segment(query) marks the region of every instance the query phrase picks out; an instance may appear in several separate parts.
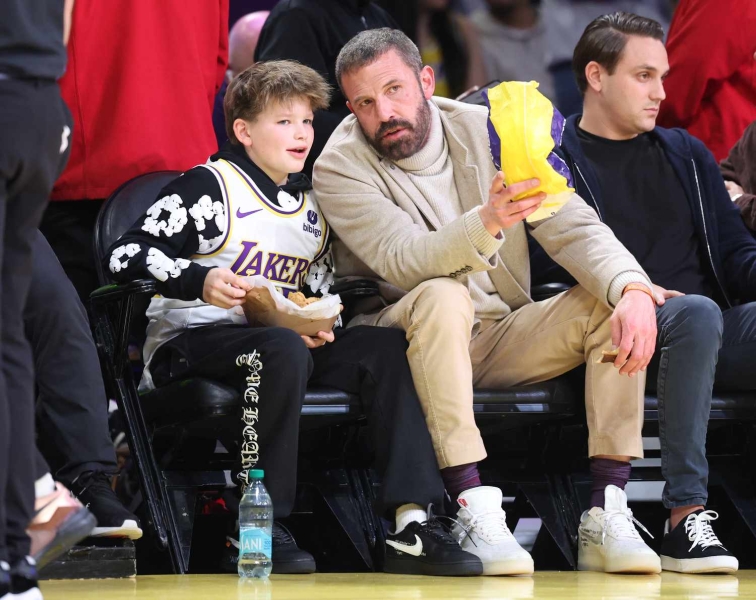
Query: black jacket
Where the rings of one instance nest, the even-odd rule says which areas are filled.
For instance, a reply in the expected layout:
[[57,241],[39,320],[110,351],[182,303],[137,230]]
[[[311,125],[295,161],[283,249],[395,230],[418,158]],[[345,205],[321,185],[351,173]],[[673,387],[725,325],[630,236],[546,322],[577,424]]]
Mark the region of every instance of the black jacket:
[[[756,300],[756,241],[745,226],[738,210],[730,199],[714,157],[701,141],[681,129],[668,129],[657,127],[650,133],[658,139],[669,161],[681,182],[692,210],[697,234],[706,259],[703,269],[717,302],[724,308],[736,303]],[[581,115],[574,115],[567,120],[559,154],[565,159],[571,171],[577,193],[602,216],[605,200],[602,196],[598,179],[582,150],[577,130]],[[537,244],[531,243],[531,270],[534,285],[552,282],[575,283],[568,273],[553,262]]]
[[332,132],[349,113],[345,99],[338,87],[335,75],[335,68],[337,56],[346,43],[360,31],[384,27],[397,28],[396,23],[387,12],[369,0],[281,0],[272,10],[263,27],[255,53],[255,61],[289,59],[296,60],[322,74],[333,89],[329,110],[318,112],[314,120],[315,139],[303,171],[310,177],[314,162],[320,154]]

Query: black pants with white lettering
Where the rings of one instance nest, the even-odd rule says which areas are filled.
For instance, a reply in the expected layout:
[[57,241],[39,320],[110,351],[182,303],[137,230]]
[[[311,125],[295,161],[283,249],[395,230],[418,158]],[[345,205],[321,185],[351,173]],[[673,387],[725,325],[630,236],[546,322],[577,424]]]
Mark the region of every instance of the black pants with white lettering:
[[240,423],[242,480],[247,468],[265,469],[265,484],[273,500],[275,517],[282,518],[291,512],[295,500],[299,418],[307,386],[315,385],[334,388],[359,395],[367,419],[375,467],[382,479],[377,508],[383,516],[393,517],[390,511],[405,503],[442,506],[443,486],[431,441],[406,359],[407,344],[403,332],[391,329],[365,326],[336,330],[336,341],[314,350],[308,350],[299,336],[288,329],[221,325],[190,329],[161,346],[153,358],[151,370],[156,386],[190,376],[199,376],[223,382],[238,389],[242,395],[242,410]]

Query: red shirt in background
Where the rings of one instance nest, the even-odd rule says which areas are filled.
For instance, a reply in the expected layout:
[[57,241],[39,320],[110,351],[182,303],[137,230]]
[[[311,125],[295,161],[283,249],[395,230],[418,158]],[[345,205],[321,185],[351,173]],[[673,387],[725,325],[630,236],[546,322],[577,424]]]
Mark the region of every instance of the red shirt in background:
[[756,119],[756,6],[756,0],[681,0],[675,12],[670,28],[667,44],[671,72],[665,82],[666,100],[662,102],[658,124],[664,127],[681,127],[704,142],[718,161],[726,157],[731,147],[739,140],[747,126]]
[[71,155],[66,169],[53,190],[53,200],[103,199],[110,195],[118,186],[137,175],[156,170],[186,170],[205,161],[217,148],[212,122],[213,98],[223,82],[228,60],[228,0],[77,0],[74,6],[71,38],[68,47],[68,68],[60,83],[62,95],[74,118]]

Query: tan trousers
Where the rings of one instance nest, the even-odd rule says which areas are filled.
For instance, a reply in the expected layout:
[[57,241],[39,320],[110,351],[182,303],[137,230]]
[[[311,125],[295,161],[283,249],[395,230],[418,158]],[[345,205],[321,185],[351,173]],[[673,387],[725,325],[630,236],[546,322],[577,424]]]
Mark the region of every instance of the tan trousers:
[[585,393],[590,455],[616,455],[643,456],[641,435],[645,372],[632,378],[621,374],[610,364],[595,364],[602,351],[611,348],[611,310],[580,286],[546,301],[526,305],[499,321],[484,321],[479,332],[472,340],[474,308],[466,286],[450,278],[438,278],[422,283],[400,300],[372,318],[372,324],[405,329],[409,344],[408,360],[432,437],[440,468],[481,461],[486,453],[473,413],[473,387],[494,389],[539,382],[558,376],[586,361],[587,365]]

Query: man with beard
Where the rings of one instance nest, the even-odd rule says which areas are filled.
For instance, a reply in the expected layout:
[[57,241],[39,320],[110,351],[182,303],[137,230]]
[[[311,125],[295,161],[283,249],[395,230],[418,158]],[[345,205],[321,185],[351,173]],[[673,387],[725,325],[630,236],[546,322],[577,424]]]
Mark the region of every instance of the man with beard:
[[[574,275],[580,285],[557,297],[537,304],[530,297],[528,252],[524,219],[535,211],[546,196],[531,192],[539,183],[533,180],[504,185],[504,174],[495,170],[488,147],[487,109],[433,97],[434,77],[431,67],[423,66],[416,46],[401,31],[380,29],[360,33],[341,49],[335,73],[353,116],[346,118],[333,134],[314,168],[314,188],[330,224],[355,257],[343,253],[336,259],[339,275],[373,274],[408,292],[398,301],[375,314],[359,316],[355,322],[404,329],[409,342],[408,357],[448,493],[460,505],[454,530],[464,549],[481,557],[485,574],[529,574],[534,569],[531,557],[519,546],[506,525],[501,490],[481,485],[476,463],[487,456],[473,414],[473,386],[493,388],[544,381],[587,362],[586,403],[593,482],[592,505],[601,517],[599,536],[606,534],[607,560],[613,570],[659,572],[659,558],[643,543],[634,527],[623,490],[630,471],[629,459],[642,456],[644,370],[654,352],[656,324],[651,284],[641,267],[577,194],[555,216],[527,225],[534,237],[556,261]],[[620,349],[614,368],[596,362],[613,345]],[[530,191],[531,196],[517,202],[512,199]]]

